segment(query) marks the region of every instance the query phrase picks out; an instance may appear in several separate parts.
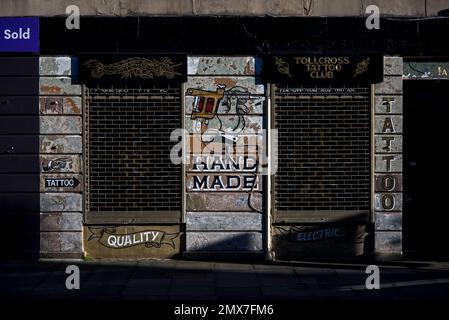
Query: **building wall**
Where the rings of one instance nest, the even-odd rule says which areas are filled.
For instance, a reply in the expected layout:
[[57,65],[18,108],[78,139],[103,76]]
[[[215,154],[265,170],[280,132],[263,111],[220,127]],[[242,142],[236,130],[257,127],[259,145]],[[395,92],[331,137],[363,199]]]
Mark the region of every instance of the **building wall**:
[[40,127],[39,145],[40,151],[40,257],[52,257],[77,258],[81,257],[83,252],[82,233],[83,209],[83,151],[82,108],[81,86],[77,81],[77,59],[66,56],[57,57],[40,57],[39,101]]
[[[255,148],[263,134],[265,111],[265,86],[256,80],[256,59],[252,57],[220,57],[188,57],[188,78],[185,88],[185,128],[190,134],[188,139],[190,164],[186,166],[186,248],[187,252],[208,251],[230,251],[263,252],[263,220],[265,212],[262,201],[264,194],[263,178],[260,174],[255,152],[246,153],[244,148]],[[217,112],[213,118],[209,119],[195,111],[195,101],[210,94],[221,93],[216,101]],[[212,154],[215,142],[223,144],[230,153],[230,159],[225,154],[216,157]],[[207,133],[207,130],[220,130],[223,134],[201,139],[200,133]],[[240,162],[240,167],[221,165],[219,163],[227,160]],[[243,162],[245,158],[250,158],[246,169]],[[199,158],[198,151],[204,153]],[[196,149],[194,144],[201,147]]]
[[403,130],[402,125],[403,121],[402,117],[403,109],[402,103],[403,71],[403,57],[384,57],[384,82],[375,85],[374,108],[374,179],[374,204],[375,236],[375,252],[379,257],[393,255],[402,256],[402,208],[403,204],[402,187],[402,136]]
[[366,7],[370,5],[378,5],[382,15],[391,16],[436,16],[439,10],[449,8],[449,0],[397,0],[393,1],[383,0],[341,0],[337,1],[331,0],[223,0],[173,0],[169,1],[163,0],[146,1],[142,0],[113,0],[109,1],[99,0],[74,0],[67,3],[56,0],[46,0],[44,5],[42,0],[3,0],[0,12],[0,16],[52,16],[65,15],[66,6],[71,4],[79,6],[82,15],[99,16],[143,16],[147,15],[160,16],[213,16],[217,15],[252,16],[364,16]]
[[183,200],[181,166],[170,162],[170,152],[174,142],[170,141],[172,130],[182,127],[182,100],[181,85],[168,86],[163,84],[144,85],[140,88],[125,88],[125,83],[113,87],[109,86],[86,85],[84,114],[85,122],[85,175],[86,179],[84,239],[85,255],[90,258],[171,258],[178,257],[185,247],[185,236],[181,222],[181,213]]
[[[83,106],[82,86],[78,79],[78,58],[64,56],[41,56],[39,60],[39,99],[34,102],[39,105],[39,156],[40,228],[39,233],[41,257],[79,258],[83,255],[102,258],[172,257],[184,252],[256,252],[263,253],[266,248],[264,236],[268,232],[264,224],[270,211],[264,204],[269,195],[262,176],[251,170],[225,169],[218,166],[205,168],[204,159],[194,160],[194,153],[188,153],[191,163],[184,168],[185,206],[185,235],[182,224],[170,225],[141,224],[133,225],[119,224],[86,224],[84,220],[85,184],[83,180],[85,172],[85,133],[83,129]],[[261,83],[255,57],[218,57],[190,56],[188,60],[188,79],[184,87],[184,126],[189,131],[199,133],[207,129],[218,129],[240,140],[252,136],[261,139],[261,129],[266,128],[268,100],[266,84]],[[379,256],[393,255],[400,256],[402,252],[402,57],[384,57],[384,82],[374,85],[372,130],[373,152],[373,192],[372,207],[374,227],[374,251]],[[277,226],[272,230],[274,246],[278,258],[311,256],[321,250],[326,242],[306,248],[300,243],[285,243],[279,239],[286,236],[284,228]],[[139,246],[128,249],[109,248],[103,235],[125,236],[146,233],[156,234],[158,243],[166,246]],[[195,99],[204,95],[220,95],[217,116],[204,123],[202,117],[194,112]],[[358,242],[355,247],[341,241],[327,254],[356,256],[366,252],[365,244]],[[366,234],[368,224],[355,223],[343,226],[337,233],[344,232],[355,244],[361,234]],[[257,176],[257,186],[243,185],[243,178]],[[315,225],[301,226],[302,235],[317,231]],[[330,241],[334,241],[332,233],[336,231],[326,225],[321,233],[329,236]],[[239,186],[226,186],[230,176],[242,182]],[[209,146],[202,141],[202,152]],[[190,137],[186,141],[190,146],[194,138]],[[248,148],[252,144],[244,143],[241,147]],[[299,226],[290,224],[289,229]]]
[[371,149],[371,89],[369,84],[335,84],[309,84],[309,87],[300,84],[284,85],[277,85],[274,91],[273,112],[274,124],[279,133],[278,146],[278,169],[274,177],[273,196],[273,248],[277,259],[346,258],[369,254],[369,224],[371,209]]

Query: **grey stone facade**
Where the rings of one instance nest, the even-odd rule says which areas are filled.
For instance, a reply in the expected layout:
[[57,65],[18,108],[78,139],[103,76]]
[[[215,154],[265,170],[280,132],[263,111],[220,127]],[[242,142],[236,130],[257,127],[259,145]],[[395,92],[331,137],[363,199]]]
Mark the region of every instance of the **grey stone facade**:
[[[186,252],[211,251],[236,251],[243,252],[263,250],[262,237],[262,204],[260,200],[264,196],[261,176],[257,174],[257,170],[229,170],[217,167],[209,168],[194,165],[196,154],[195,150],[188,150],[191,163],[186,166]],[[185,88],[185,128],[189,135],[198,135],[205,130],[221,130],[224,134],[233,135],[237,141],[242,141],[250,136],[258,138],[263,128],[263,108],[265,101],[265,87],[255,81],[256,70],[254,57],[206,57],[188,57],[188,78]],[[214,93],[222,92],[221,100],[216,106],[216,114],[212,119],[206,119],[195,111],[197,100]],[[243,180],[249,181],[258,180],[252,188],[244,188]],[[203,153],[207,153],[209,145],[202,143]],[[229,187],[229,184],[234,184],[239,180],[239,187]],[[212,181],[217,182],[211,190]],[[242,149],[248,145],[243,142]],[[206,183],[200,185],[199,181]]]
[[[81,257],[83,253],[83,139],[81,86],[72,82],[73,73],[71,57],[40,57],[40,103],[41,213],[41,257]],[[374,192],[373,203],[375,230],[375,253],[381,256],[392,255],[401,256],[402,249],[402,57],[384,57],[384,82],[375,85],[373,112],[373,175]],[[230,172],[213,172],[192,170],[192,164],[185,167],[185,200],[186,246],[187,252],[214,251],[263,251],[263,213],[262,202],[265,192],[260,184],[252,191],[251,200],[247,201],[250,191],[244,189],[228,190],[195,190],[194,176],[202,177],[206,175],[226,175]],[[254,57],[227,58],[191,57],[189,61],[189,79],[184,89],[192,88],[213,92],[219,84],[229,88],[246,88],[253,98],[247,101],[248,113],[244,115],[248,120],[241,133],[253,135],[263,126],[265,95],[264,86],[254,82],[255,68]],[[198,125],[192,118],[194,97],[185,93],[185,127],[194,133]],[[76,178],[80,183],[75,187],[51,187],[46,184],[46,179],[65,179]],[[231,128],[236,116],[219,110],[224,131]],[[232,172],[236,176],[241,177],[248,173]],[[213,127],[214,121],[210,120],[209,124]]]
[[[40,57],[40,149],[41,155],[40,168],[41,172],[40,225],[41,234],[40,249],[40,257],[80,258],[83,253],[82,227],[83,215],[83,203],[82,154],[83,150],[82,127],[82,109],[81,86],[77,84],[72,84],[72,77],[77,75],[76,70],[72,70],[73,58],[60,56],[61,57]],[[74,178],[80,182],[77,186],[51,186],[48,181],[52,179],[72,179]]]
[[439,11],[448,7],[448,0],[397,0],[393,1],[385,0],[343,0],[339,1],[329,0],[227,0],[173,0],[169,1],[161,0],[144,1],[140,0],[112,0],[108,1],[98,0],[74,0],[69,3],[62,2],[57,0],[47,0],[43,6],[40,0],[4,0],[2,4],[2,16],[9,16],[53,16],[64,15],[66,6],[70,4],[77,5],[82,15],[97,16],[169,16],[182,15],[187,16],[228,15],[253,16],[363,16],[368,5],[377,5],[381,10],[381,14],[389,16],[435,16]]
[[374,200],[375,235],[375,253],[379,258],[398,257],[402,256],[402,206],[403,202],[402,191],[402,106],[402,78],[403,70],[401,57],[384,57],[384,82],[375,85],[375,118],[374,122],[375,158],[374,168],[375,173]]

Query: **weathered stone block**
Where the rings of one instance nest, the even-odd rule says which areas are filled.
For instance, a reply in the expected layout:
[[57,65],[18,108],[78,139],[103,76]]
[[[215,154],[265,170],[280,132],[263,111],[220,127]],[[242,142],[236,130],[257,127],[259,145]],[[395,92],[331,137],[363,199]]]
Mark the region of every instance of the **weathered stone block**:
[[[216,113],[219,116],[228,114],[229,115],[233,115],[237,114],[236,107],[238,102],[239,106],[239,113],[242,109],[246,115],[264,114],[264,105],[267,97],[260,95],[239,95],[235,93],[230,93],[226,95],[226,98],[221,100],[217,108]],[[185,110],[186,114],[190,117],[191,116],[195,98],[194,96],[185,96]],[[228,108],[229,105],[232,108]]]
[[375,252],[402,252],[402,231],[377,231],[375,234]]
[[129,9],[130,11],[127,15],[149,15],[147,14],[162,15],[167,14],[172,16],[175,15],[184,15],[188,16],[193,14],[195,11],[193,7],[194,2],[188,1],[176,1],[156,0],[151,1],[141,1],[137,3],[135,7]]
[[193,10],[194,9],[195,14],[200,15],[234,15],[238,14],[242,12],[251,12],[250,7],[252,0],[243,0],[239,1],[227,0],[222,1],[218,0],[199,0],[195,2]]
[[40,155],[40,164],[41,172],[48,173],[78,173],[82,171],[82,159],[81,155],[66,155],[57,154],[53,155]]
[[72,63],[72,58],[67,56],[51,57],[46,57],[42,56],[39,58],[40,72],[39,72],[41,76],[68,76],[72,75],[71,69]]
[[63,231],[82,231],[83,223],[83,213],[79,212],[65,212],[61,213],[61,219],[60,224],[62,232]]
[[78,211],[81,212],[82,210],[82,195],[78,193],[41,193],[40,198],[40,207],[41,211],[46,212]]
[[40,175],[40,192],[79,192],[83,190],[83,176],[80,174],[48,174],[44,173]]
[[[238,93],[242,95],[246,92],[252,95],[263,95],[265,91],[263,84],[256,84],[256,80],[254,77],[224,76],[189,76],[187,82],[185,86],[187,93],[189,89],[197,89],[215,92],[219,86],[225,89],[225,93]],[[229,92],[230,88],[231,89],[235,87],[239,87],[233,91]]]
[[[361,11],[361,5],[360,0],[345,0],[343,4],[339,1],[329,0],[305,0],[303,5],[305,13],[312,16],[330,16],[334,17],[341,16],[358,16],[366,14]],[[299,4],[302,1],[298,1]],[[310,11],[308,10],[310,6]]]
[[393,212],[389,213],[383,212],[375,212],[375,229],[377,230],[390,231],[390,230],[394,231],[398,231],[402,230],[402,213],[400,212]]
[[402,133],[403,129],[403,121],[402,116],[398,115],[376,115],[375,118],[375,133],[386,133],[384,134],[393,133]]
[[81,212],[54,212],[50,213],[40,213],[40,230],[43,231],[78,231],[78,232],[82,231],[82,227],[83,215]]
[[383,155],[375,155],[375,172],[381,173],[388,172],[402,172],[403,166],[402,155],[400,154],[385,154]]
[[375,135],[375,152],[378,153],[401,153],[403,148],[403,140],[402,135],[390,135],[386,134],[384,135]]
[[217,250],[222,251],[258,251],[262,250],[262,234],[258,232],[196,232],[192,231],[186,233],[186,251],[213,251]]
[[186,230],[191,231],[262,231],[262,214],[258,213],[243,212],[186,212]]
[[255,57],[220,57],[206,56],[204,57],[188,57],[188,75],[212,75],[216,74],[221,75],[255,75]]
[[60,154],[67,153],[77,153],[81,154],[83,151],[82,137],[78,135],[40,135],[40,153],[56,153]]
[[60,238],[61,240],[61,251],[64,252],[73,252],[80,253],[83,251],[83,247],[82,232],[61,232]]
[[402,174],[375,174],[375,192],[397,192],[402,191]]
[[40,237],[41,241],[40,242],[41,253],[82,253],[82,232],[41,232]]
[[40,97],[39,102],[40,110],[40,114],[48,114],[46,115],[55,114],[82,114],[82,101],[81,97],[74,96],[68,97],[47,96],[45,97]]
[[368,1],[362,1],[361,3],[363,6],[363,12],[365,12],[366,7],[369,5],[377,5],[380,9],[381,16],[425,16],[425,2],[420,0],[402,0],[398,1],[380,0],[372,0]]
[[77,84],[72,84],[73,79],[69,77],[40,77],[39,81],[40,85],[40,94],[43,95],[81,95],[81,86]]
[[43,252],[59,252],[61,251],[61,247],[60,232],[41,232],[40,235],[40,251]]
[[[250,116],[228,115],[223,115],[219,118],[215,117],[215,118],[209,120],[209,124],[208,128],[217,129],[213,131],[203,133],[203,135],[212,135],[211,140],[216,134],[221,125],[221,127],[224,132],[229,135],[238,138],[239,135],[244,134],[253,134],[262,133],[263,125],[263,120],[262,116]],[[202,123],[200,119],[192,120],[190,116],[186,116],[185,125],[185,129],[190,133],[198,134],[202,132]],[[207,138],[206,141],[210,141]]]
[[403,89],[403,84],[402,75],[401,77],[397,76],[384,76],[384,81],[380,83],[375,84],[375,94],[380,94],[384,95],[391,94],[401,94]]
[[79,116],[40,116],[40,134],[82,134],[82,118]]
[[375,113],[378,114],[402,114],[403,112],[403,97],[399,95],[377,95],[374,97],[375,101]]
[[402,193],[376,193],[375,196],[374,206],[376,211],[401,211],[402,209],[403,198]]
[[186,207],[187,211],[238,211],[255,211],[247,204],[250,202],[252,207],[258,210],[262,210],[262,194],[258,192],[252,192],[250,200],[248,193],[242,193],[222,192],[218,193],[206,192],[197,192],[193,193],[191,192],[186,194]]
[[384,75],[392,75],[401,76],[402,78],[403,72],[403,58],[401,57],[384,57]]

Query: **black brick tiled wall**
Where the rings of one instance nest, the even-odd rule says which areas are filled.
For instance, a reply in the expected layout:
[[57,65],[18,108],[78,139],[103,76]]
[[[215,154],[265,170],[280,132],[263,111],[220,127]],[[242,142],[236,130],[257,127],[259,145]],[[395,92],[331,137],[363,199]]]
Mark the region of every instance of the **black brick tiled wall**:
[[341,210],[370,210],[370,87],[353,88],[350,93],[324,95],[319,93],[291,93],[287,87],[277,86],[275,94],[275,124],[279,134],[279,165],[275,180],[276,195],[275,200],[276,209],[280,211]]
[[170,160],[170,151],[174,143],[169,140],[172,130],[182,127],[181,98],[180,88],[157,88],[144,90],[132,89],[121,91],[90,89],[88,96],[89,174],[89,211],[156,211],[163,210],[170,211],[181,209],[181,166],[172,164]]

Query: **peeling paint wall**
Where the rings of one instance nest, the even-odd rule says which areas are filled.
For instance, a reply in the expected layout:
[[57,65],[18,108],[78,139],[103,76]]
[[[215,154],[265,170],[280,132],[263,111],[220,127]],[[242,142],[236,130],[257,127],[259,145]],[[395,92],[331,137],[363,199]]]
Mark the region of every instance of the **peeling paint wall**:
[[[263,250],[263,202],[263,178],[258,172],[258,160],[253,153],[243,153],[239,155],[223,155],[221,147],[233,153],[238,150],[243,151],[260,139],[264,125],[265,86],[256,80],[256,65],[254,57],[188,57],[188,80],[185,86],[185,128],[189,134],[187,141],[190,164],[186,165],[186,252],[211,251],[220,251],[259,252]],[[218,155],[211,152],[216,146],[220,146]]]
[[82,240],[83,202],[83,178],[82,171],[83,167],[82,110],[81,85],[77,83],[77,77],[76,58],[64,57],[40,57],[40,97],[39,102],[40,124],[40,219],[40,257],[47,257],[78,258],[82,256],[83,248]]
[[[93,255],[105,257],[104,252],[108,252],[108,257],[162,256],[167,257],[178,255],[184,244],[187,253],[221,252],[262,253],[264,249],[264,195],[263,175],[258,172],[258,158],[252,159],[244,154],[242,158],[211,154],[215,142],[223,143],[221,147],[247,151],[259,140],[265,126],[266,86],[259,82],[255,57],[188,57],[188,79],[184,87],[184,128],[189,132],[186,143],[190,163],[185,165],[185,235],[180,236],[180,229],[164,226],[118,226],[112,230],[97,230],[85,225],[83,234],[83,155],[81,88],[72,68],[76,60],[69,57],[40,57],[40,97],[39,101],[40,123],[40,217],[41,233],[40,248],[42,257],[80,257],[83,252],[83,241],[92,243],[91,250]],[[374,192],[373,205],[375,225],[375,254],[401,254],[402,248],[402,57],[384,57],[384,82],[375,85],[373,130],[374,154]],[[365,224],[341,225],[336,224],[331,226],[290,226],[273,230],[277,256],[315,255],[318,251],[328,257],[358,256],[366,252],[365,244],[358,240],[367,233]],[[143,246],[139,239],[148,235],[149,230],[160,233],[150,248]],[[119,251],[112,247],[122,245],[129,249]],[[335,248],[324,253],[323,247]],[[348,247],[348,241],[355,244]]]

